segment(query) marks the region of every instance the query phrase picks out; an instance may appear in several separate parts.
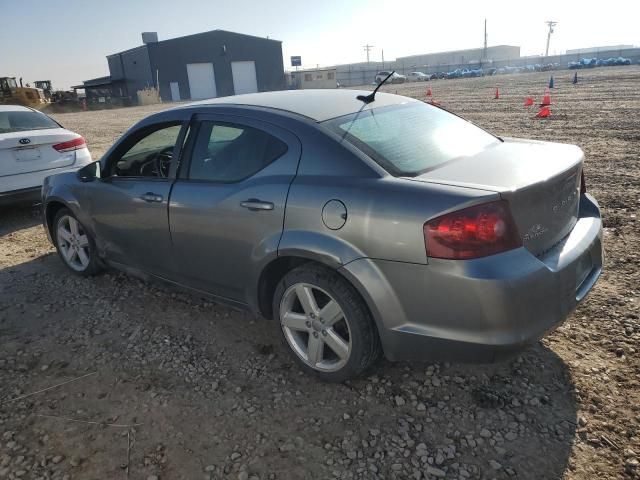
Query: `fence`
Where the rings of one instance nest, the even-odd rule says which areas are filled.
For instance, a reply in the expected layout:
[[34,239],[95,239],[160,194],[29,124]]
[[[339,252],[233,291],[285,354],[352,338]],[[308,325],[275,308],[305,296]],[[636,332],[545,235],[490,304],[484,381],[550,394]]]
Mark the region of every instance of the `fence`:
[[544,56],[528,56],[504,60],[480,62],[438,64],[434,65],[410,65],[401,61],[348,64],[335,66],[336,70],[336,80],[342,86],[353,86],[370,84],[374,83],[376,73],[383,70],[396,70],[397,73],[405,75],[413,71],[418,71],[431,74],[441,72],[448,72],[463,68],[474,69],[481,67],[487,68],[516,67],[522,67],[527,65],[556,63],[560,65],[559,69],[567,69],[569,62],[577,61],[585,57],[603,59],[620,56],[630,59],[633,64],[637,64],[640,60],[640,47],[631,49],[616,49],[587,54],[579,53]]

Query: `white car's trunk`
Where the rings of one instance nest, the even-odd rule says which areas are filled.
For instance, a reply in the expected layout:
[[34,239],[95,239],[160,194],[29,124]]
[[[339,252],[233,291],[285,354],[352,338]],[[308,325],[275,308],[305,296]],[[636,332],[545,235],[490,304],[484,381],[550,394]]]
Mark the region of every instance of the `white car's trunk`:
[[59,152],[52,147],[54,145],[77,138],[80,136],[62,128],[23,131],[0,134],[0,177],[34,172],[70,166],[76,161],[76,151],[64,152]]

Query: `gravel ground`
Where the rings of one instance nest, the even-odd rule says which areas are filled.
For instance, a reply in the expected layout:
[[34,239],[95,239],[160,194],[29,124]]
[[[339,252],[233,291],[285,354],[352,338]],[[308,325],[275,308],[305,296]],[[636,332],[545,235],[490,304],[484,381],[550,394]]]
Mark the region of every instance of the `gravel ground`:
[[[542,96],[548,73],[432,82],[435,98],[445,106],[498,134],[578,143],[586,152],[587,189],[599,199],[605,216],[606,270],[592,293],[562,327],[515,359],[495,365],[381,363],[370,376],[340,385],[320,383],[300,373],[278,342],[274,323],[113,272],[91,279],[79,279],[63,268],[30,208],[0,209],[0,479],[301,479],[305,478],[472,479],[571,479],[640,478],[640,382],[638,292],[640,288],[637,211],[640,201],[639,145],[640,67],[580,71],[580,84],[570,85],[573,72],[556,72],[553,96],[555,117],[547,121],[537,120],[521,106],[526,95]],[[132,123],[162,106],[55,115],[61,123],[85,136],[96,158]],[[384,89],[421,98],[425,85],[393,85]],[[497,81],[502,99],[492,101]]]

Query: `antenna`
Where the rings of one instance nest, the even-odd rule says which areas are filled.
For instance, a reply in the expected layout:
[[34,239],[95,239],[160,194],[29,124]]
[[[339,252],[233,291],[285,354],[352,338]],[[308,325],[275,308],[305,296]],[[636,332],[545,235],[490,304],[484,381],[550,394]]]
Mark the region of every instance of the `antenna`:
[[366,52],[367,63],[369,63],[369,55],[371,49],[375,46],[371,45],[367,44],[368,45],[363,46],[363,48]]
[[394,70],[383,80],[379,83],[377,87],[373,90],[373,92],[368,95],[364,96],[365,95],[359,95],[355,98],[358,100],[363,101],[365,105],[371,103],[375,101],[375,96],[377,92],[380,88],[389,78],[395,74],[395,70]]
[[554,33],[554,27],[559,22],[553,21],[547,21],[546,24],[547,24],[549,28],[546,45],[545,56],[546,58],[548,55],[550,42],[551,34]]

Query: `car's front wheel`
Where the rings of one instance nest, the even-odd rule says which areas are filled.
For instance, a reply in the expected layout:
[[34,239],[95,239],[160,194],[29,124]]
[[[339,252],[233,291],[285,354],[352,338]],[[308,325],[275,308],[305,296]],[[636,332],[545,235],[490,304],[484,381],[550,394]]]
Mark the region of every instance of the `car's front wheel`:
[[279,330],[286,345],[301,368],[327,381],[343,381],[361,374],[379,358],[381,349],[377,331],[367,307],[358,293],[343,277],[324,267],[308,264],[297,268],[288,273],[279,284],[274,295],[273,308],[279,323]]
[[63,208],[56,215],[53,224],[53,237],[56,248],[65,265],[75,273],[82,276],[90,276],[100,272],[102,268],[100,261],[97,255],[95,243],[90,234],[68,208]]

